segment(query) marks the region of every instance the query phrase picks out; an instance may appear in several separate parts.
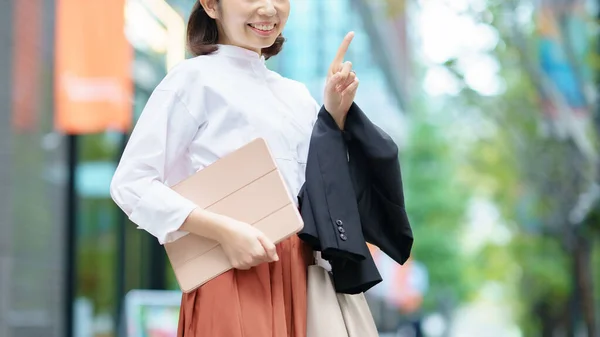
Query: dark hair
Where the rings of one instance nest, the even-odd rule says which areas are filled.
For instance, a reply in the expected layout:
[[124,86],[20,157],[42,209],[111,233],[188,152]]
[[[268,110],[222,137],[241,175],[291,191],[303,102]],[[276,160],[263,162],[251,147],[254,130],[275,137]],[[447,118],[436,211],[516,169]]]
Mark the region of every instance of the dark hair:
[[[216,20],[210,17],[206,12],[198,0],[196,0],[188,21],[187,32],[187,41],[190,52],[195,56],[210,54],[218,50],[218,46],[217,46],[219,35]],[[267,59],[279,53],[282,49],[285,39],[282,35],[279,35],[272,46],[262,49],[262,55]]]

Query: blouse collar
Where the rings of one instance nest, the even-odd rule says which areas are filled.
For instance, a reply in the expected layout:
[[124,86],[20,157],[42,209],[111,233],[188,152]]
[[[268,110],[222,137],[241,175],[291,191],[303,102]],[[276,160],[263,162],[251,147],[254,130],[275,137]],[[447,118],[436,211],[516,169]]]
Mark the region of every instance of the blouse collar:
[[263,65],[265,62],[265,57],[261,55],[254,51],[244,48],[238,46],[222,44],[218,44],[218,49],[217,53],[223,55],[232,57],[245,59],[249,61],[262,63]]

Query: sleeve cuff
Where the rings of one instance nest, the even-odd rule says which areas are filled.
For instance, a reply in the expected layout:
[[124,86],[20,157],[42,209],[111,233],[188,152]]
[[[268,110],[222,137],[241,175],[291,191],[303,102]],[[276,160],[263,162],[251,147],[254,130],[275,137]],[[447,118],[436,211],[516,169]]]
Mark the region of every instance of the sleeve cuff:
[[159,182],[154,182],[149,190],[145,193],[131,213],[129,219],[140,228],[145,230],[157,238],[160,244],[168,243],[176,240],[188,234],[188,233],[179,229],[192,211],[198,206],[163,184]]

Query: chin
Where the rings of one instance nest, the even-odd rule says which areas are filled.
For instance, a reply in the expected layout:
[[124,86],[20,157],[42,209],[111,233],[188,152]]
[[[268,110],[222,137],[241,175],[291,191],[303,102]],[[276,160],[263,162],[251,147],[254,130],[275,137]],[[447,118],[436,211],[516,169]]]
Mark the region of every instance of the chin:
[[273,39],[267,42],[263,43],[261,49],[269,48],[270,47],[275,43],[276,39]]
[[270,33],[269,35],[261,36],[255,32],[251,31],[248,32],[248,42],[251,42],[252,46],[258,49],[262,49],[267,48],[273,45],[276,41],[277,37],[281,35],[281,32],[277,30]]

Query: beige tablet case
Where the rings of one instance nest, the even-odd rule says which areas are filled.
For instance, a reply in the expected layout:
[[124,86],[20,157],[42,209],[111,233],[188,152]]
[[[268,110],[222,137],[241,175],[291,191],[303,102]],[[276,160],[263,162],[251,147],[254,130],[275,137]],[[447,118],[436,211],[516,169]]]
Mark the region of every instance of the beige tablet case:
[[[276,244],[302,230],[303,223],[295,204],[291,198],[266,144],[262,138],[258,138],[232,153],[223,157],[180,183],[171,188],[200,207],[254,225]],[[182,292],[189,292],[232,268],[220,245],[215,241],[192,234],[189,234],[164,246]]]

